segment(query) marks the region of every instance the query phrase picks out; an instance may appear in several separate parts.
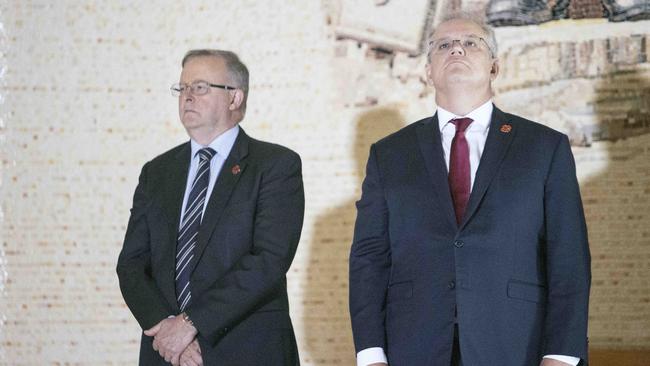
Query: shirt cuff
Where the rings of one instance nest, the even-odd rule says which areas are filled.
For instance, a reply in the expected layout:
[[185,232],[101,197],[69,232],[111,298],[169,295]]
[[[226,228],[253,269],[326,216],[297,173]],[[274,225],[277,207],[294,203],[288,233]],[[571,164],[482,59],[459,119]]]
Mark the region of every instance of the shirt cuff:
[[555,359],[556,360],[567,363],[573,366],[577,366],[580,360],[580,358],[568,356],[560,355],[545,355],[543,358]]
[[[357,355],[357,366],[366,366],[373,363],[387,363],[387,358],[382,348],[378,347],[373,347],[362,350]],[[542,358],[556,359],[556,360],[567,363],[573,366],[577,366],[581,358],[559,355],[547,355]]]
[[357,366],[366,366],[375,363],[387,363],[387,358],[384,351],[381,347],[374,347],[370,348],[367,348],[357,353]]

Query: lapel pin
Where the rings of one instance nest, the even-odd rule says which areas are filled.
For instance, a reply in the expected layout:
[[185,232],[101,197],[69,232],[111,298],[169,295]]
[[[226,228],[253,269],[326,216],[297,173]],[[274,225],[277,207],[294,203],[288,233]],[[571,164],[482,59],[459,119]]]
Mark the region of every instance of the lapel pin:
[[500,127],[500,131],[503,133],[508,133],[512,130],[512,126],[509,124],[504,124]]
[[241,171],[241,169],[239,165],[234,165],[231,169],[232,174],[235,175],[239,174]]

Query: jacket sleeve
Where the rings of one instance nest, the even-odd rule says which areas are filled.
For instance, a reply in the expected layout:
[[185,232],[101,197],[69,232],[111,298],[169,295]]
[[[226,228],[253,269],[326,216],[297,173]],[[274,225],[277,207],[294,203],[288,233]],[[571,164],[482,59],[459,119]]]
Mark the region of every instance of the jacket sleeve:
[[544,332],[545,346],[542,354],[571,355],[587,361],[587,329],[589,294],[591,281],[590,258],[586,226],[574,161],[568,138],[563,135],[555,149],[546,181],[545,192],[545,208],[546,260],[548,295]]
[[132,208],[122,249],[119,256],[116,269],[122,294],[127,305],[142,328],[146,330],[155,325],[173,312],[152,277],[150,229],[148,225],[146,215],[150,202],[146,194],[147,180],[147,164],[145,164],[140,175],[139,182],[134,195]]
[[376,146],[372,145],[366,169],[366,176],[363,183],[361,199],[357,203],[357,215],[352,246],[349,261],[349,299],[352,327],[356,352],[369,348],[378,347],[386,349],[385,312],[386,294],[388,285],[391,260],[388,227],[388,209],[378,165]]
[[194,299],[185,311],[193,321],[201,336],[214,345],[235,324],[253,312],[260,303],[286,285],[286,274],[293,260],[301,234],[304,212],[304,193],[300,159],[297,154],[290,152],[278,156],[272,166],[265,171],[260,184],[254,222],[252,248],[248,254],[243,255],[225,275],[217,280],[199,297]]

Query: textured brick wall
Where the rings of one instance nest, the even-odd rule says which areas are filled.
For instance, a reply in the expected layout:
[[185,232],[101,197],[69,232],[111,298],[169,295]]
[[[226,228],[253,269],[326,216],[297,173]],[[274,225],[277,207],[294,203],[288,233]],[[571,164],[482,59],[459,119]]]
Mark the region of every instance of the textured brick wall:
[[[136,3],[128,1],[93,2],[77,1],[54,2],[25,0],[0,3],[0,96],[1,221],[0,274],[0,365],[130,365],[136,363],[139,328],[121,299],[114,270],[140,166],[150,158],[187,139],[177,119],[176,103],[167,88],[178,79],[180,58],[188,48],[215,47],[236,50],[251,70],[251,93],[244,128],[255,137],[281,143],[298,151],[303,157],[307,204],[303,237],[288,279],[292,311],[304,365],[350,365],[354,360],[347,309],[347,257],[368,146],[378,138],[432,112],[434,92],[422,83],[423,58],[349,37],[337,39],[337,20],[346,9],[346,1],[211,1]],[[613,24],[604,20],[560,21],[538,26],[498,29],[503,72],[495,86],[497,103],[505,109],[547,124],[573,135],[591,240],[594,271],[590,328],[591,346],[650,348],[650,217],[650,134],[640,125],[649,121],[650,67],[647,56],[650,21]],[[435,16],[436,2],[430,2],[430,16]],[[480,0],[464,6],[479,7]]]

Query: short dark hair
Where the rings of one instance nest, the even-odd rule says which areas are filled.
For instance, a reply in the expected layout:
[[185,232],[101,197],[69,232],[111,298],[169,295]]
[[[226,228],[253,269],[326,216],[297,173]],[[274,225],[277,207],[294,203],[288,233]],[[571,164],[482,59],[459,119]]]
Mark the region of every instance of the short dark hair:
[[241,108],[243,113],[245,113],[249,87],[249,72],[245,64],[240,59],[236,53],[227,50],[211,49],[194,49],[187,52],[183,58],[181,64],[183,68],[191,58],[204,57],[213,57],[221,59],[225,62],[229,75],[234,83],[236,84],[235,87],[241,89],[244,94],[244,99]]

